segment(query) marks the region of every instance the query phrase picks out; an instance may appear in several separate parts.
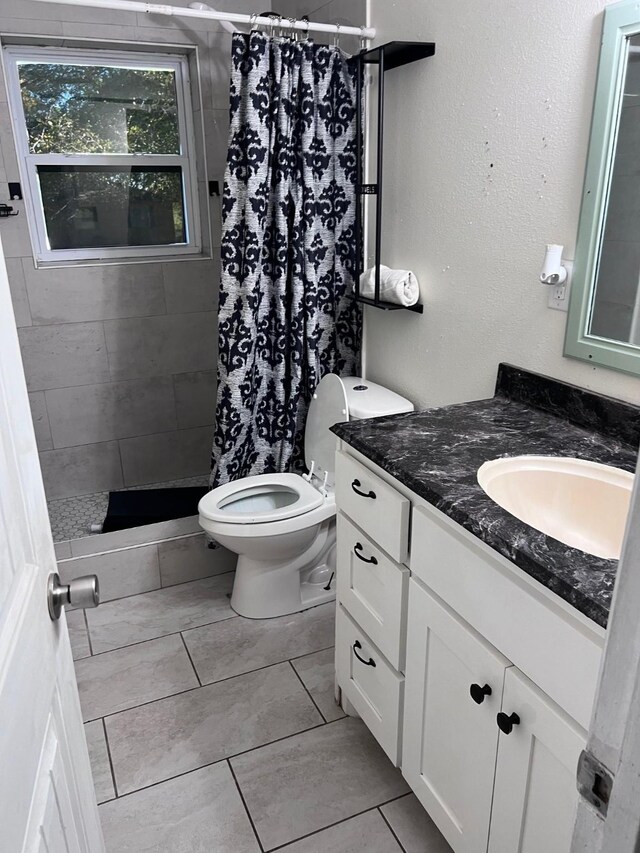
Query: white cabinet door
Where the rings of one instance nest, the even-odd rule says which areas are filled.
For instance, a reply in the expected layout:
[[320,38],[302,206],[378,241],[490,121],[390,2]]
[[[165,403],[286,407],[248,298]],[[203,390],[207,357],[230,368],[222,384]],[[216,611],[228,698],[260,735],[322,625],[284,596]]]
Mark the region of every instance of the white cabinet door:
[[[456,853],[486,853],[499,730],[496,724],[496,716],[501,707],[505,668],[511,664],[469,626],[457,619],[449,609],[411,578],[409,585],[409,600],[402,772],[431,817]],[[516,853],[505,847],[500,853]],[[472,684],[474,693],[479,704],[471,697]]]
[[489,847],[489,853],[569,853],[577,803],[576,772],[578,757],[586,742],[586,733],[521,673],[514,668],[507,671],[503,700],[503,712],[509,717],[515,713],[520,721],[509,734],[500,734]]
[[47,577],[57,568],[12,308],[3,254],[0,246],[0,849],[5,853],[100,853],[104,850],[93,786],[65,617],[52,623],[47,608]]

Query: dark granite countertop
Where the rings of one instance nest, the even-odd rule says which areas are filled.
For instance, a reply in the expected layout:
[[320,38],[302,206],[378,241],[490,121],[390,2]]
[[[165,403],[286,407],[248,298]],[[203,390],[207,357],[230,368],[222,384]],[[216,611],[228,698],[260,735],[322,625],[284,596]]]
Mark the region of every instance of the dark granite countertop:
[[572,456],[634,471],[640,436],[640,408],[598,395],[502,364],[494,398],[406,414],[338,424],[332,430],[344,441],[601,626],[606,627],[618,562],[599,558],[565,545],[520,521],[490,499],[477,483],[477,470],[486,460],[519,455]]

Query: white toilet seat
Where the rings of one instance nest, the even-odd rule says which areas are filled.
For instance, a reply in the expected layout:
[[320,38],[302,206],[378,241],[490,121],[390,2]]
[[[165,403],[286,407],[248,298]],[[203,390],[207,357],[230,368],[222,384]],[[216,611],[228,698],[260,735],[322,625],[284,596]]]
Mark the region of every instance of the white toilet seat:
[[225,484],[214,489],[200,500],[198,508],[200,516],[212,522],[234,525],[270,524],[306,514],[322,505],[325,499],[322,493],[301,476],[293,473],[255,475]]

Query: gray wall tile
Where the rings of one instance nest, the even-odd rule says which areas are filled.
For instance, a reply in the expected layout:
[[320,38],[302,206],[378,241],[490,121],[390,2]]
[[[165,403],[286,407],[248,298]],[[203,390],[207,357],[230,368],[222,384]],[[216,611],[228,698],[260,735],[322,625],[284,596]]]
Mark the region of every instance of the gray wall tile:
[[158,548],[161,582],[163,587],[224,573],[234,570],[237,556],[221,547],[214,549],[208,549],[205,534],[197,534],[159,543]]
[[[32,323],[22,263],[22,259],[18,258],[6,258],[5,260],[11,293],[12,303],[17,327],[30,326]],[[28,263],[33,263],[28,259],[26,259]]]
[[206,139],[206,150],[208,174],[210,178],[222,181],[224,177],[229,133],[229,109],[204,110],[204,119],[207,130]]
[[165,306],[162,278],[162,265],[156,264],[103,265],[41,269],[35,269],[29,259],[24,260],[24,270],[32,317],[34,324],[52,324],[164,314]]
[[55,555],[57,560],[65,559],[72,556],[71,545],[70,540],[64,540],[62,541],[54,542],[54,547]]
[[118,380],[160,375],[168,373],[181,373],[214,368],[216,361],[216,324],[214,312],[204,312],[200,314],[181,314],[158,317],[111,320],[105,321],[104,325],[112,379]]
[[188,428],[213,424],[216,404],[216,390],[217,384],[215,371],[202,371],[193,373],[180,374],[173,377],[176,403],[176,413],[179,428]]
[[[0,113],[0,146],[2,150],[2,157],[8,180],[19,180],[18,163],[10,115],[8,109],[3,109]],[[24,201],[13,200],[12,205],[16,211],[20,211],[19,215],[3,222],[3,241],[7,241],[11,232],[7,227],[11,225],[22,231],[27,232],[27,222]],[[23,252],[19,256],[26,256],[30,254],[30,248]],[[17,256],[18,252],[10,255],[5,246],[5,256]]]
[[50,390],[46,392],[46,400],[54,446],[58,448],[100,442],[177,428],[172,377],[157,377],[152,379],[100,384]]
[[103,328],[101,323],[76,323],[42,327],[36,326],[21,328],[19,334],[25,373],[29,390],[42,390],[109,381],[110,377]]
[[12,34],[17,33],[22,34],[35,35],[58,36],[62,35],[62,23],[58,21],[48,20],[39,20],[32,18],[26,21],[24,17],[18,17],[16,12],[16,16],[9,17],[9,11],[3,3],[1,20],[0,21],[2,32],[6,34]]
[[74,558],[58,561],[59,574],[64,583],[68,583],[74,578],[89,574],[96,574],[99,580],[101,601],[105,602],[111,600],[154,590],[160,588],[160,579],[158,563],[157,548],[156,544],[152,544],[83,557]]
[[197,515],[183,518],[122,530],[74,539],[69,543],[59,543],[69,545],[69,552],[63,556],[83,556],[131,546],[139,544],[148,544],[155,541],[159,541],[200,531]]
[[[209,60],[209,71],[211,83],[211,100],[204,103],[205,109],[216,109],[229,110],[229,89],[231,42],[232,37],[230,33],[223,31],[209,32],[209,45],[210,49]],[[225,154],[227,141],[225,139]]]
[[154,476],[159,481],[204,474],[209,471],[213,430],[210,426],[120,440],[120,447],[125,485],[129,486],[146,484],[154,482]]
[[96,28],[100,24],[134,25],[136,21],[136,13],[124,12],[115,10],[97,9],[86,10],[86,8],[69,6],[48,5],[28,0],[2,0],[2,18],[0,22],[4,27],[4,16],[29,19],[30,23],[27,33],[31,32],[31,27],[35,22],[80,21],[86,21],[92,14]]
[[218,280],[215,273],[220,269],[213,260],[206,260],[169,262],[162,265],[167,313],[172,314],[213,311],[217,309]]
[[[4,254],[6,258],[26,257],[31,255],[32,250],[26,218],[24,201],[12,201],[11,206],[18,212],[18,216],[13,216],[3,219],[2,235],[1,235]],[[3,156],[7,180],[16,181],[20,180],[17,167],[11,168],[7,154],[7,150],[3,146]]]
[[49,500],[53,499],[122,488],[123,482],[118,442],[107,442],[94,445],[88,445],[70,448],[40,452],[40,461],[46,494]]
[[29,399],[32,417],[38,450],[42,451],[52,449],[53,445],[49,421],[46,407],[44,391],[29,393]]

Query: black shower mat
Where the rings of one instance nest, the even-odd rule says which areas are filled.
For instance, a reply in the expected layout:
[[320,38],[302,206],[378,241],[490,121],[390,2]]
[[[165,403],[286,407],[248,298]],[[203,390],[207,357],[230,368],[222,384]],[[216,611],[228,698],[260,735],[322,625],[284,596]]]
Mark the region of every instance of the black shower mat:
[[106,533],[189,516],[196,515],[199,500],[209,491],[209,487],[176,487],[170,488],[144,489],[128,491],[114,491],[109,493],[109,501],[102,532]]

